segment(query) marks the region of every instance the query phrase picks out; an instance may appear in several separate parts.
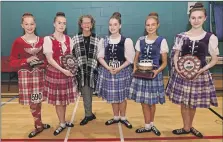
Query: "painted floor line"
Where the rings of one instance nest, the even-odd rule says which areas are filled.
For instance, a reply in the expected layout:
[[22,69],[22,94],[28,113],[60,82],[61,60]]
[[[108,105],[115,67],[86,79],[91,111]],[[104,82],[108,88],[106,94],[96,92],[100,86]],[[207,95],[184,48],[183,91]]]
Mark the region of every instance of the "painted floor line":
[[[69,122],[73,123],[74,121],[75,115],[78,107],[80,96],[79,96],[77,100],[72,114],[71,121]],[[69,135],[71,130],[71,127],[69,127],[66,134],[64,141],[65,142],[69,141],[68,140]]]
[[[6,102],[1,102],[1,107],[5,105],[6,104],[12,103],[10,102],[18,97],[16,96],[14,96],[14,97],[10,99]],[[18,103],[18,102],[17,101],[17,103]]]
[[18,95],[18,93],[1,93],[1,95]]
[[121,124],[119,121],[118,125],[120,137],[120,142],[124,142],[124,138]]

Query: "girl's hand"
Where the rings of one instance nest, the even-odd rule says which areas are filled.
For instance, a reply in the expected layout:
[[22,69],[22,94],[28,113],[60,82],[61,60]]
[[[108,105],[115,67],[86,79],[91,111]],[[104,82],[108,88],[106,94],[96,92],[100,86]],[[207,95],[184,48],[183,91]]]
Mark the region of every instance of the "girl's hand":
[[206,71],[202,68],[197,72],[197,75],[196,76],[193,80],[197,79],[198,76],[204,72]]
[[153,70],[151,71],[155,74],[153,74],[153,78],[155,78],[159,72],[157,71],[159,70]]
[[110,66],[106,69],[112,74],[114,74],[114,72],[113,67]]
[[134,65],[133,72],[134,74],[137,70],[137,67],[135,66]]
[[113,70],[114,74],[116,74],[120,72],[121,70],[120,66],[119,68],[114,68]]
[[64,69],[63,73],[67,76],[71,76],[69,77],[75,76],[68,70]]
[[27,58],[27,63],[34,62],[38,61],[40,59],[35,56],[30,56],[32,57]]
[[182,75],[183,71],[182,70],[180,71],[177,65],[175,65],[175,69],[178,74],[184,79],[186,78]]

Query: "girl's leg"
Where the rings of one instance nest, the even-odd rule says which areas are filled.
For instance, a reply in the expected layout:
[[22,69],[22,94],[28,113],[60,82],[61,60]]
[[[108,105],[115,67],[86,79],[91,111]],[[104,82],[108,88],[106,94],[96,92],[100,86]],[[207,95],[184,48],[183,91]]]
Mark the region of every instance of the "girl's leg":
[[152,131],[158,136],[162,135],[161,134],[159,130],[155,127],[153,122],[154,122],[155,113],[156,109],[156,105],[154,104],[149,106],[151,107],[149,108],[150,110],[150,126]]
[[34,137],[35,136],[41,132],[45,129],[51,128],[49,127],[51,126],[47,124],[43,124],[41,118],[41,105],[43,104],[39,103],[37,104],[31,104],[30,106],[30,110],[34,119],[34,122],[35,130],[31,132],[28,136],[30,138]]
[[181,106],[181,113],[183,121],[184,126],[183,127],[184,130],[188,132],[189,130],[190,132],[190,125],[189,127],[190,123],[190,117],[189,108],[187,108],[183,103]]
[[154,104],[150,106],[150,123],[153,122],[154,122],[155,113],[156,109],[156,105]]
[[125,117],[126,113],[127,101],[125,99],[123,102],[119,103],[119,107],[120,115],[121,117]]
[[190,123],[190,119],[189,108],[188,108],[183,104],[181,104],[181,114],[183,121],[183,128],[179,129],[176,129],[172,131],[172,133],[178,135],[185,134],[189,134],[190,132],[190,125],[189,127]]
[[125,100],[119,104],[119,108],[121,119],[121,123],[123,124],[128,128],[132,128],[132,126],[126,118],[125,116],[126,114],[127,101]]
[[60,126],[54,131],[54,134],[55,136],[59,134],[67,127],[74,127],[74,125],[72,123],[68,122],[65,121],[66,107],[66,105],[57,105],[55,106],[58,118],[60,122]]
[[55,106],[57,114],[57,115],[61,125],[65,127],[65,114],[66,106],[62,105],[57,105]]
[[56,105],[55,107],[58,118],[59,119],[60,125],[54,132],[54,134],[55,136],[59,134],[66,128],[65,115],[65,109],[66,109],[64,105]]
[[145,124],[150,124],[151,120],[150,119],[151,112],[150,114],[150,106],[147,104],[141,103],[142,108],[145,122]]
[[43,126],[41,118],[41,103],[37,103],[39,104],[31,104],[30,106],[30,110],[34,119],[34,124],[35,128],[40,130],[43,129]]
[[112,103],[112,107],[114,116],[120,117],[119,116],[119,104],[117,103]]
[[143,114],[144,115],[145,127],[143,127],[135,130],[137,131],[134,132],[139,133],[150,132],[151,130],[150,121],[151,123],[150,117],[151,113],[150,112],[150,106],[147,104],[141,103]]
[[196,111],[196,109],[190,108],[189,109],[189,116],[190,118],[188,126],[189,126],[190,130],[191,133],[196,136],[201,138],[204,136],[200,133],[202,132],[200,132],[193,127],[192,126],[193,121]]
[[105,122],[105,125],[110,125],[116,123],[118,123],[120,118],[119,117],[119,104],[117,103],[112,103],[112,107],[114,116],[115,117]]
[[190,108],[189,109],[189,117],[190,115],[189,128],[193,127],[192,126],[193,121],[196,111],[196,109]]

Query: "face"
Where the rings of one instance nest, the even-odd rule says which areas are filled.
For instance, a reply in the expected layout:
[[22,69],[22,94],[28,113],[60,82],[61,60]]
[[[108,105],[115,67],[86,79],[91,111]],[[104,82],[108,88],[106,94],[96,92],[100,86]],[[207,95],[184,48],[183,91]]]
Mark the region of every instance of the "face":
[[65,31],[66,27],[66,18],[61,16],[57,17],[54,23],[55,30],[58,32],[63,33]]
[[121,25],[117,19],[113,18],[109,20],[109,32],[110,30],[111,34],[115,34],[119,33],[119,31],[121,27]]
[[23,21],[21,25],[25,32],[25,34],[33,34],[35,30],[36,26],[36,24],[33,18],[34,17],[28,16],[26,17],[25,18],[24,16]]
[[145,28],[148,34],[152,34],[156,33],[159,26],[159,25],[155,19],[154,18],[150,18],[148,19],[147,19],[146,23]]
[[93,26],[91,22],[92,22],[90,18],[84,17],[82,20],[81,27],[83,31],[91,31],[91,30]]
[[189,20],[192,27],[193,28],[197,29],[198,28],[202,28],[203,23],[206,21],[206,17],[203,11],[195,11],[191,13]]

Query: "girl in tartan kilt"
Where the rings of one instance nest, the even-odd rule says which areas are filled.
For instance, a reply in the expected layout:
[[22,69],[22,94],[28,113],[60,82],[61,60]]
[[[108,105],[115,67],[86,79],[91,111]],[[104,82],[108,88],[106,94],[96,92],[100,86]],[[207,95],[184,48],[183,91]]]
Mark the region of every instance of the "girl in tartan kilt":
[[41,103],[43,99],[44,84],[44,71],[46,64],[45,56],[44,56],[42,48],[43,42],[43,38],[35,35],[35,31],[36,25],[34,16],[30,13],[24,13],[22,17],[22,21],[21,25],[24,30],[24,35],[16,39],[13,44],[10,56],[10,66],[18,71],[18,77],[19,99],[19,103],[23,105],[30,105],[30,110],[34,119],[34,125],[35,129],[28,135],[29,139],[35,136],[44,130],[50,128],[50,125],[42,123],[41,116]]
[[[193,133],[192,134],[198,137],[204,137],[201,133],[192,126],[192,123],[196,112],[196,108],[208,108],[212,105],[214,106],[218,106],[217,101],[216,93],[212,77],[209,71],[209,68],[213,67],[218,61],[217,55],[219,55],[218,43],[218,39],[214,34],[204,31],[202,27],[206,19],[206,11],[202,3],[196,3],[190,11],[189,16],[189,21],[192,27],[189,31],[178,34],[175,39],[175,44],[173,48],[174,52],[174,56],[172,60],[174,61],[174,66],[172,70],[170,78],[168,82],[166,90],[166,94],[173,103],[181,105],[181,112],[184,124],[182,128],[173,130],[172,132],[177,135]],[[192,80],[188,80],[181,75],[182,72],[178,70],[177,62],[179,58],[179,54],[181,56],[187,55],[187,54],[195,56],[199,58],[201,62],[201,67],[196,77]],[[209,53],[212,59],[207,65],[205,58]]]
[[66,107],[69,103],[74,103],[76,99],[78,96],[77,89],[77,85],[75,81],[74,75],[68,70],[64,69],[64,68],[61,63],[61,57],[68,54],[72,54],[73,44],[70,37],[64,34],[63,32],[65,31],[66,25],[66,21],[65,14],[62,12],[58,12],[55,18],[54,19],[54,23],[55,31],[52,35],[44,37],[43,51],[46,56],[47,60],[49,64],[46,69],[46,73],[45,90],[44,97],[47,101],[50,104],[54,105],[60,122],[59,127],[54,131],[54,135],[58,135],[60,133],[67,127],[71,127],[75,126],[71,123],[65,121]]
[[[129,88],[131,83],[132,75],[132,68],[130,64],[133,62],[134,57],[135,53],[132,40],[130,38],[126,38],[120,34],[121,22],[121,13],[115,12],[111,17],[109,21],[109,26],[110,36],[107,36],[99,41],[98,49],[99,47],[98,59],[101,64],[98,70],[98,80],[96,88],[96,92],[97,92],[99,97],[101,97],[107,101],[107,102],[112,104],[113,111],[114,117],[106,122],[105,125],[109,125],[120,122],[128,128],[132,128],[132,126],[126,118],[125,116],[127,103],[126,99],[129,93]],[[120,119],[119,114],[121,117]]]
[[[156,107],[156,104],[160,103],[161,104],[165,103],[164,87],[162,71],[167,65],[167,59],[168,47],[166,39],[162,37],[157,35],[157,30],[159,26],[159,23],[158,14],[154,12],[148,15],[145,22],[145,32],[146,36],[140,37],[137,42],[136,45],[136,54],[134,62],[134,70],[133,72],[135,73],[137,69],[137,63],[145,60],[150,61],[152,61],[153,65],[153,69],[152,72],[154,73],[152,79],[148,79],[139,77],[133,77],[133,78],[130,89],[130,93],[129,98],[133,100],[138,103],[141,103],[145,121],[145,127],[140,128],[136,130],[136,133],[140,133],[149,132],[153,131],[156,135],[160,136],[161,134],[159,130],[154,126],[154,119]],[[160,66],[160,63],[160,59],[162,59],[162,62]]]

